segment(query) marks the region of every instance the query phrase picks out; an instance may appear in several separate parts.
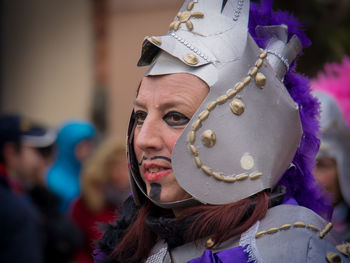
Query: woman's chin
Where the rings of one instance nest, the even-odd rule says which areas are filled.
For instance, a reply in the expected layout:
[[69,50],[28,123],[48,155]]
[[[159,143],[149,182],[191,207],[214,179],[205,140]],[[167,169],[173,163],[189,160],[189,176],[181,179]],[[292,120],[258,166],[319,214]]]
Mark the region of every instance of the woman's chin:
[[166,189],[159,191],[159,189],[155,189],[153,188],[148,192],[148,196],[153,200],[157,202],[163,203],[167,203],[180,201],[185,200],[191,197],[188,193],[181,189],[181,191],[175,193],[171,193],[168,191],[166,191]]

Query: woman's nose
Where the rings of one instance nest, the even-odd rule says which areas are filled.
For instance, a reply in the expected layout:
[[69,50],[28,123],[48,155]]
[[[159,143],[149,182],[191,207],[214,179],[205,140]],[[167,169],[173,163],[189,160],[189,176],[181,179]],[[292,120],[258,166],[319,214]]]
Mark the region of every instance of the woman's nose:
[[135,131],[134,140],[135,146],[139,148],[146,153],[150,153],[155,152],[160,150],[162,146],[162,132],[161,123],[155,119],[153,119],[149,116],[147,116],[142,125],[137,127],[136,127]]

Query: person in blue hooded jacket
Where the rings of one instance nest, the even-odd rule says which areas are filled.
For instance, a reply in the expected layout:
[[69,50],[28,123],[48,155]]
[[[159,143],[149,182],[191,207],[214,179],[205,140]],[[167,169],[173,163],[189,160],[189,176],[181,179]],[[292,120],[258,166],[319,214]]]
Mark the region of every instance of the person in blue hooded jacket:
[[47,183],[49,190],[58,195],[60,199],[60,210],[64,213],[67,211],[72,200],[79,195],[80,191],[79,176],[83,161],[90,155],[94,145],[94,138],[96,134],[96,130],[94,126],[87,122],[79,120],[69,121],[63,124],[59,130],[57,138],[57,156],[55,162],[49,170],[47,176]]

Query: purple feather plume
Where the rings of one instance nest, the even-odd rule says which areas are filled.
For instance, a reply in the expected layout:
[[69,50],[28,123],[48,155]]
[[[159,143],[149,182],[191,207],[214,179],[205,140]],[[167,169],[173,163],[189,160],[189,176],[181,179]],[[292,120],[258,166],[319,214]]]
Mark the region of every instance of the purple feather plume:
[[[319,111],[319,105],[317,101],[311,94],[308,78],[295,72],[296,63],[294,61],[284,79],[284,83],[291,96],[298,105],[302,124],[303,134],[301,142],[293,161],[294,167],[289,168],[284,174],[279,183],[287,187],[287,192],[286,198],[294,197],[299,204],[309,208],[321,215],[329,219],[331,215],[332,210],[329,199],[325,196],[315,180],[312,171],[315,165],[315,157],[318,151],[320,142],[318,137],[319,131],[319,125],[318,121]],[[272,6],[273,0],[261,0],[261,4],[252,3],[250,8],[249,31],[256,42],[261,48],[265,48],[269,39],[256,37],[255,29],[257,25],[279,25],[284,24],[288,26],[288,40],[294,35],[297,35],[304,48],[311,45],[311,41],[307,37],[301,29],[303,26],[297,19],[287,12],[279,11],[273,11]]]

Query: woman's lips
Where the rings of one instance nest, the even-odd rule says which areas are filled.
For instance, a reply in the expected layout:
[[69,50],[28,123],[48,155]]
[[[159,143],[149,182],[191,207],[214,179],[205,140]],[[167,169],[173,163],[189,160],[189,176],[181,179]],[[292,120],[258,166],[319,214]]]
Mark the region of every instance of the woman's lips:
[[172,172],[172,169],[167,168],[153,167],[151,168],[145,169],[145,179],[150,182],[153,182],[158,180],[164,177]]

